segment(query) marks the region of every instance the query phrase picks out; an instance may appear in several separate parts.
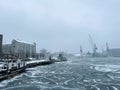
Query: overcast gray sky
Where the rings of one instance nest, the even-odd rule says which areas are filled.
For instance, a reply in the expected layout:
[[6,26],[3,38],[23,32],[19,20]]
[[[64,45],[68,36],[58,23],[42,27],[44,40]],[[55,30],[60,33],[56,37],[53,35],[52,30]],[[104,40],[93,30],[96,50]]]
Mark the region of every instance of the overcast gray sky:
[[0,0],[0,33],[4,34],[4,39],[3,43],[10,43],[12,39],[16,39],[21,41],[32,42],[36,42],[38,50],[37,49],[38,52],[40,48],[45,48],[49,50],[50,51],[61,51],[61,50],[69,52],[79,52],[79,46],[82,45],[82,46],[85,51],[90,50],[91,50],[91,44],[89,41],[89,34],[92,36],[93,40],[97,45],[100,51],[102,46],[105,47],[105,43],[108,42],[109,46],[112,48],[116,48],[120,47],[120,0]]

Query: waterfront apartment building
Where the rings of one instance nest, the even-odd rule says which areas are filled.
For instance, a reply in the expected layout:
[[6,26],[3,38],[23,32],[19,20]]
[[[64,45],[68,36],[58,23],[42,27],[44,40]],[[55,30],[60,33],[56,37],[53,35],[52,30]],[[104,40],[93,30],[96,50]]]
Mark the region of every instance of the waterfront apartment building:
[[14,55],[19,57],[20,58],[34,58],[36,55],[36,43],[32,43],[32,44],[18,41],[16,40],[12,40],[11,44],[7,44],[3,45],[3,53],[6,54]]
[[0,34],[0,58],[2,54],[2,44],[3,36],[4,35]]

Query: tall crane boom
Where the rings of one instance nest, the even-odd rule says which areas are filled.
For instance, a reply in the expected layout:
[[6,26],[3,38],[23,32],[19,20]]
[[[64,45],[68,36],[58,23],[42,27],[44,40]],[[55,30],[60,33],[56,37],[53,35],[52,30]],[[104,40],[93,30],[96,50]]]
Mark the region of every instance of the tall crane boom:
[[91,36],[90,34],[89,36],[89,42],[91,43],[93,51],[93,55],[96,55],[97,46],[96,45],[93,41],[92,37]]

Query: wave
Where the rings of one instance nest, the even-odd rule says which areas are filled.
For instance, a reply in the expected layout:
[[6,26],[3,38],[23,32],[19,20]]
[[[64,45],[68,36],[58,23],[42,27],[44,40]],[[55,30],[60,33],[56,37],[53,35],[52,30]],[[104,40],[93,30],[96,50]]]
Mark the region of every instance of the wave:
[[91,67],[89,68],[94,69],[98,71],[105,72],[109,72],[120,73],[120,65],[113,65],[111,64],[99,65],[94,64],[89,66]]
[[24,74],[20,74],[20,75],[15,76],[12,78],[10,78],[0,82],[0,88],[5,87],[10,83],[15,81],[19,79],[17,78],[21,78]]

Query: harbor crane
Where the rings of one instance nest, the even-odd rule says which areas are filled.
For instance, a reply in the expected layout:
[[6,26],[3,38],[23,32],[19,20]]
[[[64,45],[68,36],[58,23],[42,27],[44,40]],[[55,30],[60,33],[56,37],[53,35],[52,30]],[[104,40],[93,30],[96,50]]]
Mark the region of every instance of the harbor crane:
[[93,56],[96,56],[97,52],[97,48],[98,49],[96,45],[93,41],[92,37],[89,35],[89,42],[91,43],[93,51]]

